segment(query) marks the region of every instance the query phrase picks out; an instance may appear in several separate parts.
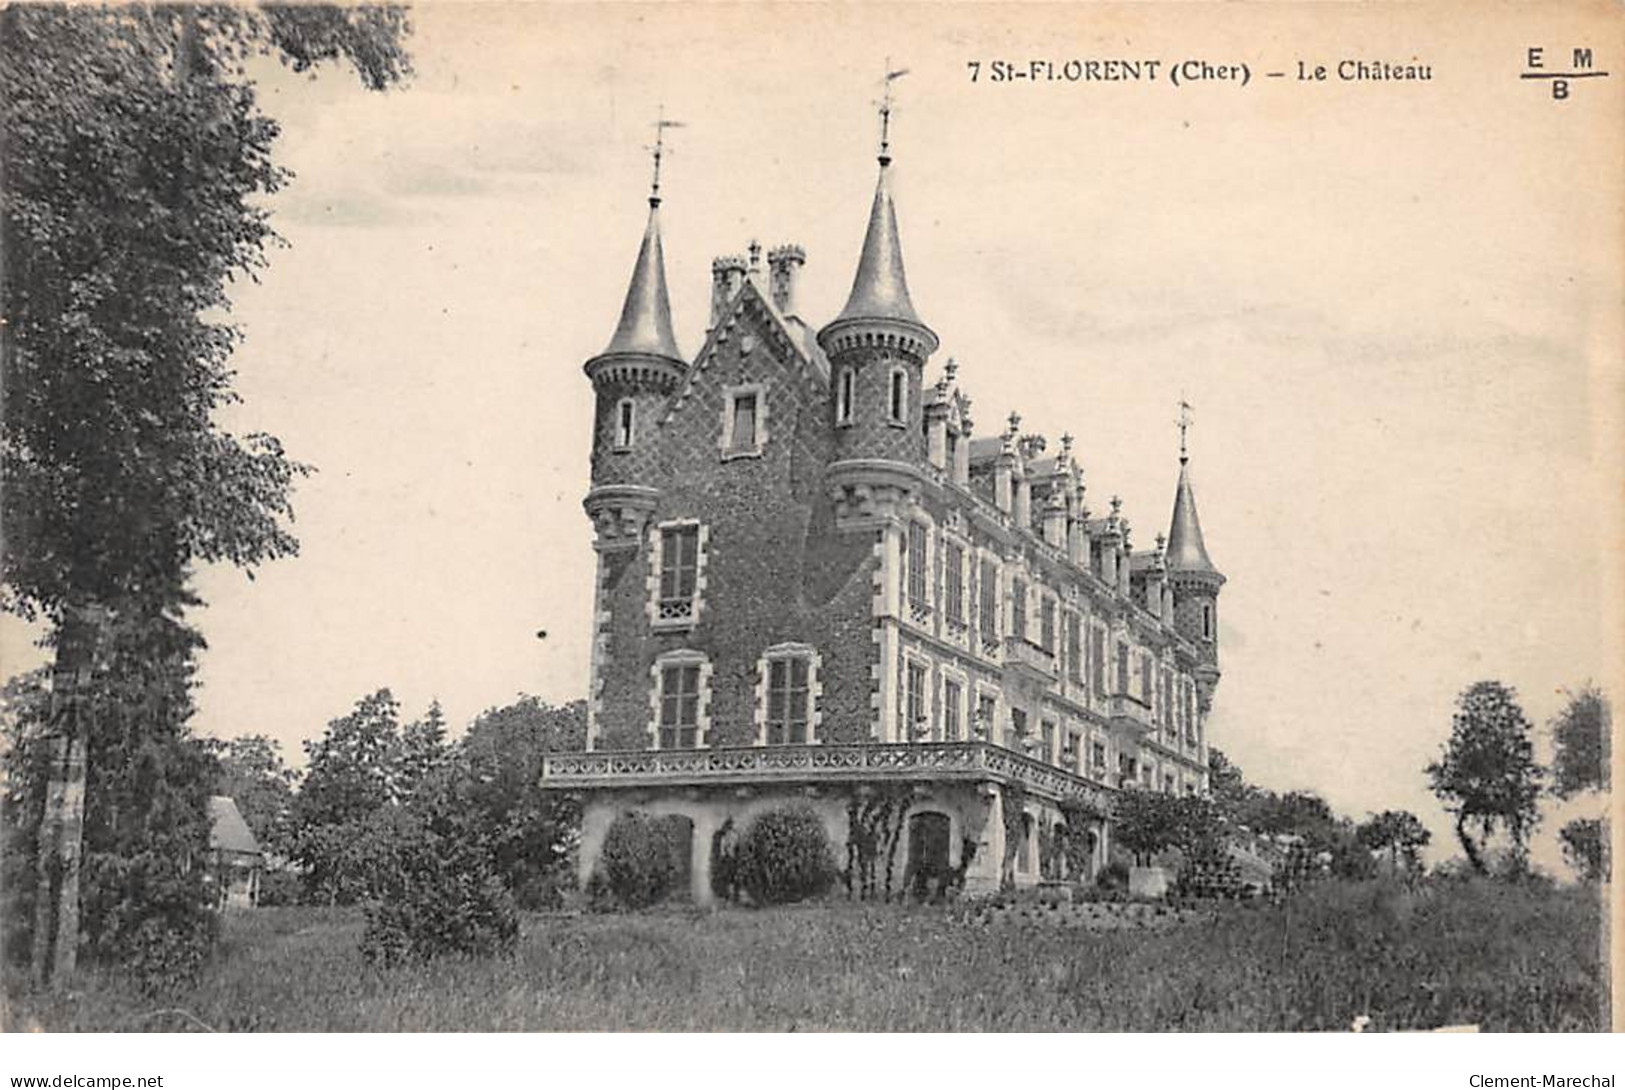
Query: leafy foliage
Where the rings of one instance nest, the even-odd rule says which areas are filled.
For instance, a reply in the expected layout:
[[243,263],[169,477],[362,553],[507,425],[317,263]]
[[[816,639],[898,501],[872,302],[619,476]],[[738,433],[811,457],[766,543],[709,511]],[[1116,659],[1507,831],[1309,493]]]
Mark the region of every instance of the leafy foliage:
[[1414,814],[1402,810],[1389,810],[1373,816],[1359,826],[1356,832],[1356,839],[1360,846],[1370,851],[1388,851],[1392,863],[1396,865],[1402,860],[1407,868],[1414,870],[1420,866],[1419,852],[1431,840],[1431,834]]
[[836,877],[831,847],[824,825],[810,808],[803,806],[777,808],[761,813],[747,827],[740,840],[736,862],[736,879],[754,903],[760,905],[793,903],[828,892]]
[[[196,634],[177,619],[184,596],[166,610],[120,613],[106,632],[106,652],[81,709],[87,723],[87,773],[80,885],[80,927],[83,953],[99,963],[120,966],[146,991],[161,992],[183,986],[201,967],[214,933],[214,891],[206,868],[194,864],[207,858],[209,829],[206,801],[216,773],[210,753],[187,729]],[[7,869],[8,953],[14,957],[29,950],[37,879],[35,851],[45,791],[48,701],[38,673],[8,686],[8,732],[13,743],[6,756],[8,849]]]
[[466,763],[471,779],[470,802],[480,814],[487,832],[493,864],[523,908],[556,908],[574,882],[571,854],[579,838],[580,806],[571,796],[541,788],[542,761],[548,754],[579,751],[585,747],[586,706],[583,700],[555,707],[533,696],[523,696],[513,704],[487,710],[476,719],[457,747],[458,759]]
[[1116,822],[1113,834],[1118,843],[1141,859],[1147,859],[1172,847],[1190,852],[1219,838],[1218,814],[1210,800],[1197,796],[1182,796],[1132,789],[1120,792],[1115,805]]
[[387,688],[363,697],[349,715],[330,721],[322,738],[304,743],[308,757],[307,772],[293,808],[292,858],[303,868],[308,897],[326,904],[350,903],[376,893],[378,875],[403,833],[395,811],[412,798],[413,790],[440,769],[448,759],[443,720],[436,705],[424,720],[401,728],[398,703]]
[[1584,882],[1607,882],[1609,874],[1607,822],[1597,818],[1581,818],[1569,822],[1559,831],[1565,857]]
[[606,834],[593,884],[600,905],[607,898],[620,907],[638,909],[651,906],[678,892],[678,881],[683,870],[681,859],[688,846],[682,832],[688,826],[683,818],[656,818],[640,812],[630,811],[618,816]]
[[[90,673],[74,715],[33,720],[13,757],[27,805],[7,806],[8,844],[33,857],[47,780],[39,761],[39,735],[72,727],[86,743],[88,773],[81,876],[83,938],[91,955],[125,962],[156,987],[182,979],[200,963],[210,932],[204,869],[211,762],[188,733],[193,660],[202,640],[184,622],[194,565],[224,560],[246,568],[295,552],[289,494],[293,480],[304,472],[270,435],[231,436],[216,426],[216,412],[235,399],[229,360],[239,332],[222,320],[234,278],[255,273],[275,239],[262,198],[287,181],[269,154],[278,126],[262,113],[241,62],[251,53],[275,53],[297,64],[343,56],[376,87],[406,72],[400,13],[346,14],[316,7],[265,14],[238,6],[13,5],[0,9],[0,134],[7,161],[0,188],[0,451],[0,608],[45,623],[61,677]],[[112,619],[109,631],[90,624],[93,613]]]
[[1552,729],[1555,751],[1553,767],[1553,792],[1566,799],[1588,790],[1608,791],[1609,784],[1611,725],[1611,710],[1607,699],[1595,685],[1588,685],[1576,694],[1571,694],[1569,701],[1553,720]]
[[368,903],[361,949],[366,959],[390,966],[449,954],[485,956],[511,952],[518,937],[518,919],[513,897],[495,870],[486,827],[481,821],[470,791],[474,784],[464,769],[449,764],[438,767],[405,807],[386,811],[393,834],[383,839],[386,849],[376,861],[375,900]]
[[1458,698],[1451,737],[1440,759],[1425,767],[1435,793],[1456,816],[1456,832],[1471,865],[1479,873],[1487,872],[1482,840],[1475,842],[1470,829],[1475,823],[1485,840],[1500,826],[1510,834],[1515,858],[1523,858],[1528,836],[1538,819],[1536,807],[1544,771],[1534,760],[1530,723],[1519,704],[1512,689],[1496,681],[1481,681],[1469,687]]

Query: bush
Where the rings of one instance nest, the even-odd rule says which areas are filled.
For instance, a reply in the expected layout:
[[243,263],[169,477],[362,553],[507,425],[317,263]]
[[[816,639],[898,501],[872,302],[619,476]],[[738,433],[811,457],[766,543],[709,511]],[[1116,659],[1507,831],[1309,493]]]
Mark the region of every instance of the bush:
[[368,904],[360,951],[369,960],[389,966],[449,954],[488,956],[512,952],[518,937],[518,918],[513,896],[495,870],[489,844],[469,801],[469,778],[448,766],[422,785],[410,805],[391,815],[390,836],[379,841],[388,848],[376,855],[374,883],[377,899]]
[[1096,887],[1103,891],[1126,890],[1129,885],[1129,869],[1121,860],[1111,862],[1101,870],[1096,879]]
[[428,844],[408,854],[412,857],[384,901],[369,903],[360,949],[368,960],[388,966],[427,959],[449,953],[471,956],[490,956],[512,952],[518,937],[518,920],[513,898],[500,878],[478,860],[447,858],[440,845]]
[[640,909],[658,903],[673,893],[682,872],[680,856],[684,848],[678,829],[687,823],[681,818],[658,819],[638,812],[627,812],[619,816],[608,831],[600,855],[598,867],[589,886],[589,894],[596,907],[604,907],[607,900],[623,908]]
[[828,891],[836,876],[829,841],[822,822],[809,807],[788,807],[765,812],[752,821],[740,841],[736,864],[737,881],[757,905],[793,903]]

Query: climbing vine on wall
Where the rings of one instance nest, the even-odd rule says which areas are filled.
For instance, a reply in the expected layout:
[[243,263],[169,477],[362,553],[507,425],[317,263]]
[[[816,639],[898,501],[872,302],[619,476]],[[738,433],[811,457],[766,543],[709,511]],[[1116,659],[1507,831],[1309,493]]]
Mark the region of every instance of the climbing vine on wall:
[[[894,887],[894,872],[898,846],[912,800],[912,789],[907,785],[891,784],[860,789],[848,801],[849,829],[845,867],[840,874],[849,897],[862,900],[891,899]],[[879,872],[883,859],[885,871]]]
[[1002,817],[1004,828],[1004,852],[1000,868],[1000,878],[1001,888],[1013,888],[1016,859],[1025,838],[1024,814],[1027,797],[1026,789],[1020,783],[1012,783],[1005,786],[1001,795]]

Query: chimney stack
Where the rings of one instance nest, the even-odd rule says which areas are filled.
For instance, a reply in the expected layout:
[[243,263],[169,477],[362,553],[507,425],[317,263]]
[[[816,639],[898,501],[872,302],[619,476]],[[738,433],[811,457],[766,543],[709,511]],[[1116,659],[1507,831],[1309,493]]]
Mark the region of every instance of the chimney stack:
[[711,327],[714,328],[720,324],[732,299],[742,285],[747,267],[745,258],[735,255],[716,257],[712,263],[712,274]]
[[794,244],[786,244],[773,248],[768,255],[770,274],[771,301],[783,316],[794,316],[796,305],[796,286],[800,268],[805,262],[805,252],[801,246]]

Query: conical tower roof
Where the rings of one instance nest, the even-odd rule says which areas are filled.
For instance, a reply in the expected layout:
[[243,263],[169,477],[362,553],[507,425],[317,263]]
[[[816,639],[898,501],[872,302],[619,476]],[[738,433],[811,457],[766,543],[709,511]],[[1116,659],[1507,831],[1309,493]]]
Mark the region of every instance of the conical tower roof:
[[1175,573],[1196,573],[1218,576],[1219,574],[1206,549],[1188,470],[1188,458],[1182,456],[1174,506],[1166,549],[1166,563],[1169,571]]
[[894,205],[888,182],[889,159],[883,156],[864,242],[850,296],[835,322],[864,318],[883,318],[923,325],[913,306],[908,289]]
[[675,340],[664,263],[659,221],[659,197],[650,199],[650,213],[619,321],[611,339],[601,356],[639,355],[666,358],[682,365],[683,358]]

